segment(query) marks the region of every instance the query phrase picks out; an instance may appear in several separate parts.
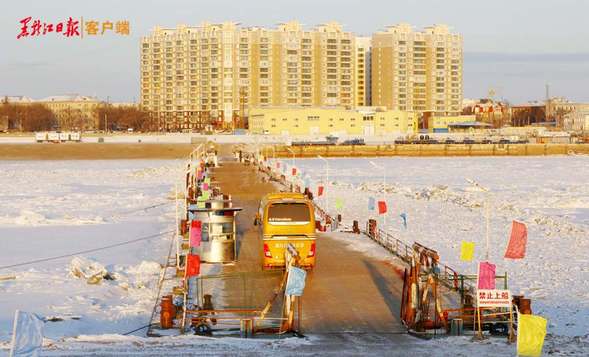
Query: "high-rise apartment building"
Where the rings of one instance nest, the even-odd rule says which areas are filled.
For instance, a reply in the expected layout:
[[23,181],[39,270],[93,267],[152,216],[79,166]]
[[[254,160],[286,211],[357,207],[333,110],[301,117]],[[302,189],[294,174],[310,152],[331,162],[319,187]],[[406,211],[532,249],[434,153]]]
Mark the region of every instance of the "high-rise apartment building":
[[174,29],[157,28],[141,40],[141,106],[158,117],[161,129],[202,129],[211,124],[215,126],[222,124],[242,126],[250,108],[270,106],[334,106],[353,107],[357,105],[357,59],[355,37],[351,32],[344,32],[338,23],[322,24],[311,30],[304,30],[299,23],[294,21],[279,25],[276,29],[252,27],[247,29],[230,22],[219,24],[204,23],[197,27],[179,26]]
[[355,79],[356,87],[356,106],[371,106],[371,43],[372,41],[370,37],[356,37],[355,45],[356,67]]
[[400,24],[388,28],[384,31],[373,34],[372,39],[372,55],[371,68],[372,90],[372,105],[384,106],[390,109],[413,111],[429,116],[443,116],[459,114],[461,110],[462,94],[462,74],[463,68],[462,35],[451,33],[446,25],[439,25],[428,27],[421,31],[414,31],[409,24]]

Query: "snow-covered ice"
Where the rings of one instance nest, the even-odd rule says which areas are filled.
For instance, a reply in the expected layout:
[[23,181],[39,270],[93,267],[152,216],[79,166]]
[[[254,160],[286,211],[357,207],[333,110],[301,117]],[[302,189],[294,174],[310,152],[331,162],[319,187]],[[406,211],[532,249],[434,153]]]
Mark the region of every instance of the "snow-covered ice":
[[[175,180],[181,178],[181,163],[173,160],[122,160],[118,161],[0,161],[0,266],[4,266],[82,251],[174,230],[175,202],[169,199]],[[148,324],[155,299],[157,281],[164,257],[167,253],[172,233],[167,233],[149,239],[105,250],[23,266],[0,270],[0,276],[15,274],[16,279],[0,282],[0,341],[9,341],[14,310],[19,309],[62,321],[46,323],[45,336],[52,339],[83,334],[124,333]],[[94,278],[103,275],[108,271],[108,278]]]
[[[368,196],[387,201],[386,229],[408,243],[419,242],[438,251],[443,262],[463,273],[476,274],[476,262],[485,259],[485,230],[484,207],[486,194],[472,186],[466,179],[472,179],[490,190],[491,219],[490,230],[490,260],[497,265],[497,274],[508,273],[510,290],[515,294],[520,293],[532,298],[532,307],[535,313],[548,317],[550,333],[579,337],[589,334],[589,271],[589,156],[552,156],[547,157],[507,157],[379,158],[329,159],[329,179],[332,184],[328,196],[330,213],[341,213],[345,221],[359,219],[362,225],[370,217],[378,219],[379,225],[384,223],[383,217],[368,209]],[[512,219],[525,222],[528,227],[528,243],[526,257],[522,260],[508,260],[503,258],[510,232]],[[310,176],[315,194],[317,185],[325,179],[325,163],[318,159],[297,159],[295,164],[303,174]],[[460,245],[463,240],[476,242],[475,259],[471,263],[460,262]],[[344,207],[339,212],[335,207],[336,198],[344,201]],[[404,229],[400,213],[407,213],[408,227]],[[386,167],[386,182],[383,188],[383,170],[377,167]],[[320,205],[326,206],[325,197],[317,198]],[[292,160],[283,160],[284,164],[290,165]]]
[[[466,273],[475,272],[475,264],[459,262],[460,240],[472,240],[477,243],[476,260],[484,257],[484,220],[482,214],[483,194],[472,189],[464,178],[475,179],[492,190],[491,260],[498,264],[498,272],[508,271],[512,290],[532,297],[534,312],[548,317],[551,335],[546,339],[545,352],[554,355],[582,355],[588,348],[588,323],[584,318],[589,312],[587,275],[589,214],[589,157],[477,158],[392,158],[371,160],[387,167],[387,183],[383,193],[382,173],[372,167],[366,159],[330,159],[330,208],[335,213],[335,198],[345,200],[342,212],[345,222],[359,217],[362,222],[373,213],[368,211],[367,200],[370,195],[388,201],[387,229],[408,242],[418,241],[439,251],[444,262]],[[152,338],[140,337],[144,330],[127,337],[122,334],[147,324],[155,298],[155,286],[173,234],[164,235],[110,249],[0,271],[0,276],[16,275],[16,279],[0,280],[0,355],[7,353],[14,310],[21,309],[60,321],[46,323],[44,355],[159,355],[173,351],[179,353],[232,354],[247,353],[256,355],[337,353],[342,355],[375,354],[404,355],[406,350],[420,355],[436,351],[439,356],[514,354],[515,347],[498,338],[475,344],[465,337],[424,341],[403,335],[398,338],[360,335],[322,336],[269,340],[214,339],[191,336]],[[181,174],[182,163],[174,160],[120,160],[116,161],[0,161],[0,266],[87,250],[174,229],[173,183]],[[521,261],[502,260],[512,218],[526,222],[530,231],[527,257]],[[350,247],[386,260],[391,258],[386,252],[373,249],[374,243],[352,244],[354,239],[342,232],[340,239]],[[321,160],[296,160],[297,165],[319,182],[325,172]],[[109,276],[91,285],[85,277],[71,273],[75,266],[91,276],[106,271]],[[408,214],[408,230],[403,229],[399,215],[402,211]]]

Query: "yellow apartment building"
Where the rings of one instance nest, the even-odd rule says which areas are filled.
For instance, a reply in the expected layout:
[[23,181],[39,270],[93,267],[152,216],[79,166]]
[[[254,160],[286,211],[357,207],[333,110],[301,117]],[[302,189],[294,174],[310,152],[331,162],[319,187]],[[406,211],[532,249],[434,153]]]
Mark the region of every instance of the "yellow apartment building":
[[305,29],[295,20],[270,29],[259,27],[242,27],[233,21],[218,24],[204,23],[195,27],[179,25],[175,28],[156,27],[153,32],[141,39],[141,107],[157,117],[161,128],[167,130],[190,129],[203,129],[207,126],[243,127],[250,108],[269,106],[291,106],[295,107],[334,106],[352,107],[358,104],[356,79],[357,49],[354,34],[343,30],[339,24],[334,22],[319,25],[309,30]]
[[460,34],[452,33],[446,25],[437,25],[425,28],[421,31],[415,31],[408,23],[389,27],[384,31],[374,33],[372,37],[372,53],[371,67],[372,105],[379,106],[384,106],[390,109],[405,110],[435,116],[443,116],[456,115],[461,113],[463,77],[463,40]]
[[372,39],[369,37],[357,37],[355,42],[356,44],[355,48],[356,64],[355,82],[356,84],[356,101],[355,106],[371,106],[371,45]]
[[250,133],[255,134],[280,135],[332,135],[336,136],[349,135],[363,135],[367,136],[393,134],[412,134],[417,132],[418,127],[417,114],[410,112],[373,107],[363,107],[352,110],[343,108],[303,108],[282,107],[278,108],[253,108],[250,112]]

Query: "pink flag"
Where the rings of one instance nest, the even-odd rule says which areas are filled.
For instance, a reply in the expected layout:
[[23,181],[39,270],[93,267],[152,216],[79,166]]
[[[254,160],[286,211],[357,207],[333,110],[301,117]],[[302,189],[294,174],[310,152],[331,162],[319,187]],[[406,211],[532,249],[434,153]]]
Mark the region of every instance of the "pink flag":
[[479,262],[478,280],[477,285],[478,289],[495,289],[495,277],[496,267],[494,264],[487,262]]
[[202,232],[201,231],[201,221],[195,220],[191,221],[189,236],[190,234],[190,246],[192,247],[196,247],[200,246]]
[[512,221],[512,227],[511,234],[507,249],[505,253],[505,258],[516,259],[520,259],[524,258],[526,249],[527,241],[527,228],[525,224],[517,221]]
[[207,183],[203,183],[202,186],[202,190],[204,191],[208,191],[209,188],[209,184]]

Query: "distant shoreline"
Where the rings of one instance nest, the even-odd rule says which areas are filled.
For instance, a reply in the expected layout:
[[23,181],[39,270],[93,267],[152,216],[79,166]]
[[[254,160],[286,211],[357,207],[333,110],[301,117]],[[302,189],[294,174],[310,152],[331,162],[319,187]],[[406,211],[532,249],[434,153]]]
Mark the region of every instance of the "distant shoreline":
[[23,143],[21,144],[0,144],[0,161],[5,160],[107,160],[130,159],[173,159],[186,158],[195,145],[191,144],[136,143],[132,144],[124,143],[112,143],[106,144],[100,143],[61,143],[57,144],[47,143],[35,143],[33,144]]

